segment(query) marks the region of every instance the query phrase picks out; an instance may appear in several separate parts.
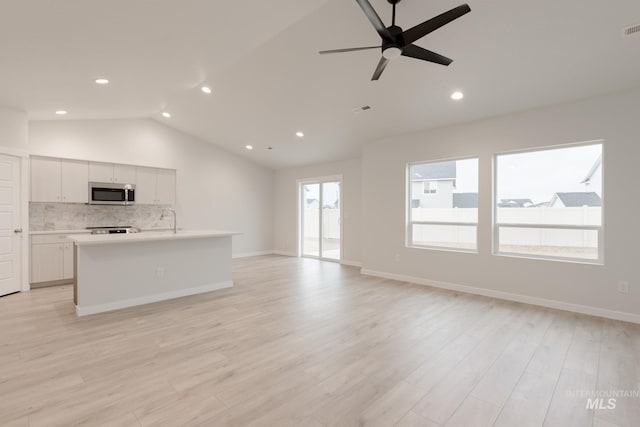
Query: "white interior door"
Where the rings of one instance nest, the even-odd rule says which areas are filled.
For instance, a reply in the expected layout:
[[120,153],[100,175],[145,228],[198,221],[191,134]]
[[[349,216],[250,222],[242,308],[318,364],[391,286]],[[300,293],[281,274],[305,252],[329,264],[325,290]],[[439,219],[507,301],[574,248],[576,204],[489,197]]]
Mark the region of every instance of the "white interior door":
[[0,155],[0,296],[20,291],[21,253],[21,238],[22,240],[20,202],[20,159],[10,156]]

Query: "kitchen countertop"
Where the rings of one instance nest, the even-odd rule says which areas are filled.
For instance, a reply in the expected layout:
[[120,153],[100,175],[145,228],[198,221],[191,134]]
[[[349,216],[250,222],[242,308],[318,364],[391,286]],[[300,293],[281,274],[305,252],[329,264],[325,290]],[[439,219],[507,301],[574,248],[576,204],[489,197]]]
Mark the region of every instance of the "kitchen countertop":
[[123,243],[145,242],[188,239],[197,239],[215,237],[227,237],[242,234],[238,232],[215,230],[180,230],[175,234],[171,231],[144,231],[139,233],[123,234],[103,234],[99,235],[83,234],[73,235],[68,238],[78,246],[89,245],[97,245]]
[[89,234],[91,230],[81,229],[79,230],[39,230],[31,231],[30,230],[29,235],[57,235],[61,234],[65,235],[70,234]]
[[[29,232],[29,235],[58,235],[63,234],[61,235],[78,234],[90,234],[92,230],[82,229],[77,229],[75,230],[33,230]],[[154,228],[152,229],[141,229],[141,231],[148,232],[155,232],[172,231],[168,228]],[[181,229],[177,230],[181,232]]]

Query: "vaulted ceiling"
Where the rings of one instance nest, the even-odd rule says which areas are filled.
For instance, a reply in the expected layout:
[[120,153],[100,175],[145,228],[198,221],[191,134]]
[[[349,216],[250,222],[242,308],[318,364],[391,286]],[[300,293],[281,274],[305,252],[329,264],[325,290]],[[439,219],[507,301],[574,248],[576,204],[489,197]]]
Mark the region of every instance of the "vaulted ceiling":
[[[318,50],[379,44],[379,38],[355,0],[236,0],[227,2],[206,0],[6,0],[0,6],[0,104],[26,110],[31,120],[149,117],[275,169],[357,156],[365,142],[398,134],[571,101],[640,87],[640,36],[622,38],[621,28],[640,22],[640,2],[633,0],[606,2],[599,0],[467,0],[473,11],[416,43],[455,60],[451,66],[445,67],[402,57],[393,61],[378,82],[369,81],[381,54],[376,50],[320,56]],[[398,5],[397,24],[406,29],[459,4],[462,0],[402,0]],[[387,0],[370,0],[385,23],[390,25],[391,7]],[[454,89],[463,91],[466,98],[456,103],[449,98]],[[104,76],[112,82],[102,88],[93,81]],[[370,104],[371,110],[356,114],[352,108]],[[204,83],[213,89],[212,95],[204,95],[199,89]],[[69,111],[62,119],[54,114],[59,108]],[[307,135],[302,140],[294,135],[299,129]],[[161,116],[163,111],[171,112],[170,120]],[[247,143],[255,147],[251,152],[244,148]]]

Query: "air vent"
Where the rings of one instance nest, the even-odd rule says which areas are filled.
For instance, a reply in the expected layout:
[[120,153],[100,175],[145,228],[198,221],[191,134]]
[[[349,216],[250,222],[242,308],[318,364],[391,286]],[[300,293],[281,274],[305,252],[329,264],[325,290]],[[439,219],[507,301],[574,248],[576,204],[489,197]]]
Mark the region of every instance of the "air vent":
[[353,112],[357,114],[371,109],[371,106],[367,105],[364,106],[356,107],[352,109]]
[[636,25],[629,26],[625,28],[623,28],[622,33],[623,37],[625,38],[640,35],[640,24],[634,24]]

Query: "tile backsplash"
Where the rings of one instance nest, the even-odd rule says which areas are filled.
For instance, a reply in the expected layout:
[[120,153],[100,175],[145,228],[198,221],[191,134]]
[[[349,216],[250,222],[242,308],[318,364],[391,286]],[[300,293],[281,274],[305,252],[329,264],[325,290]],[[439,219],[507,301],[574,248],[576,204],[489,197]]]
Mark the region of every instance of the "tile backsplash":
[[130,225],[142,228],[171,228],[173,220],[171,214],[164,219],[160,219],[162,212],[163,206],[147,205],[121,206],[89,205],[82,204],[29,202],[29,212],[30,230],[35,231],[76,230],[83,229],[89,226],[117,226]]

